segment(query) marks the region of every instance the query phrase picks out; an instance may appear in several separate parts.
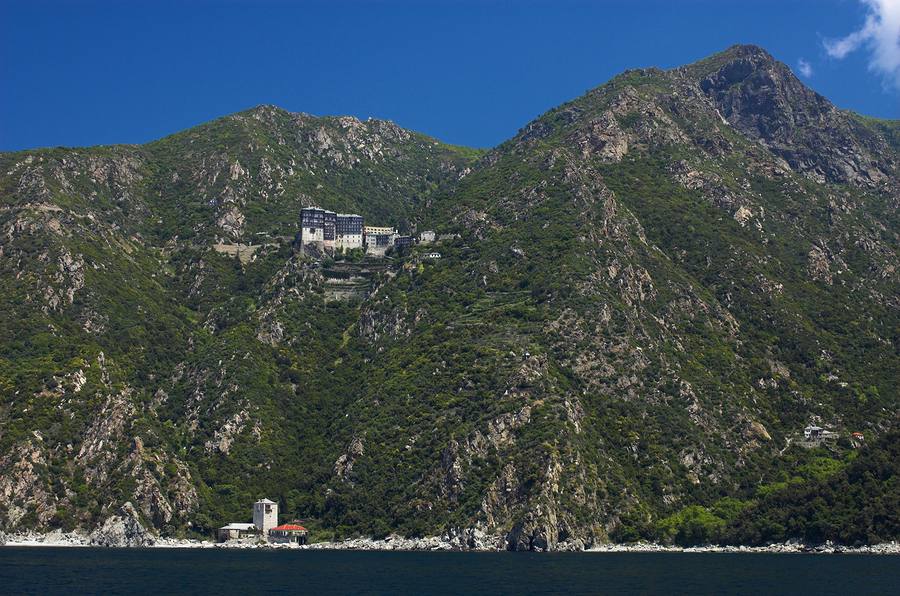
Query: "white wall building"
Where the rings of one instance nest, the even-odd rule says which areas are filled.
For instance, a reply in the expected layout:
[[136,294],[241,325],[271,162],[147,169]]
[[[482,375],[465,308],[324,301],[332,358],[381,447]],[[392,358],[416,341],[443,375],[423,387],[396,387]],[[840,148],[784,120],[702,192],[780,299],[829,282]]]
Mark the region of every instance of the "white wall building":
[[397,235],[396,229],[391,227],[365,226],[365,234],[366,252],[370,255],[375,256],[384,254],[386,250],[394,244],[394,240]]

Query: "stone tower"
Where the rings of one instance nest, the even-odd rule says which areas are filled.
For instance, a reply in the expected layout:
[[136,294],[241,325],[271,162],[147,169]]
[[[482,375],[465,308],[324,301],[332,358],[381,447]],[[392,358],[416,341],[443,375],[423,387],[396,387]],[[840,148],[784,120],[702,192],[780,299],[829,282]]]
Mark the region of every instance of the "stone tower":
[[278,526],[278,504],[264,498],[258,501],[254,504],[253,515],[253,523],[265,537],[270,529]]

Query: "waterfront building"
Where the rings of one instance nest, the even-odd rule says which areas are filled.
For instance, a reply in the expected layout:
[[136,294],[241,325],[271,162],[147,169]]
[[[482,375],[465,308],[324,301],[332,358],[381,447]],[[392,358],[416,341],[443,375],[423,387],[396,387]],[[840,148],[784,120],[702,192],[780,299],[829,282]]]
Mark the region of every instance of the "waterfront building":
[[217,542],[224,542],[231,540],[246,538],[250,538],[258,536],[259,530],[255,524],[249,523],[231,523],[217,530]]
[[268,541],[274,543],[290,543],[305,544],[309,533],[307,529],[297,524],[285,524],[268,530]]
[[278,525],[278,504],[267,499],[263,498],[255,503],[253,509],[253,524],[265,535],[271,529]]

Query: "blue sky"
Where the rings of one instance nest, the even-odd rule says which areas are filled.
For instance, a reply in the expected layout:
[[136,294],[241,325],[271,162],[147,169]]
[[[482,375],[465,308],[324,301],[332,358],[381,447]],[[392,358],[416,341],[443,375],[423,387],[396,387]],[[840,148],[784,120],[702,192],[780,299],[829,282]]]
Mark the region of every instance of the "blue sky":
[[790,66],[805,83],[840,107],[881,118],[900,118],[900,0],[753,0],[553,2],[482,1],[356,2],[78,1],[0,0],[0,150],[145,142],[260,104],[272,104],[293,112],[382,118],[450,143],[479,147],[494,147],[549,108],[576,97],[628,68],[671,68],[698,60],[736,43],[756,43]]

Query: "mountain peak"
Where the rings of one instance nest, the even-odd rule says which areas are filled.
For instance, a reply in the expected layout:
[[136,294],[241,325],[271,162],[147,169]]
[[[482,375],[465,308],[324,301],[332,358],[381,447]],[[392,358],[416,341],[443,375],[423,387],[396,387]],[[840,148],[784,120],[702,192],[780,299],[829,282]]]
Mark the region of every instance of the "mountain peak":
[[765,58],[774,62],[775,60],[766,50],[758,46],[751,44],[734,44],[727,49],[724,53],[732,52],[739,55],[752,56],[757,56]]
[[724,52],[694,65],[700,88],[726,121],[745,136],[761,144],[795,170],[819,182],[846,182],[866,186],[877,185],[891,179],[890,160],[883,162],[888,168],[869,167],[891,151],[885,138],[870,134],[848,113],[837,109],[829,100],[803,84],[788,66],[776,60],[764,50],[756,46],[733,46]]
[[891,128],[839,109],[800,81],[789,67],[756,45],[736,45],[702,60],[667,71],[654,68],[628,70],[576,100],[554,109],[524,129],[518,141],[549,137],[555,131],[565,129],[582,139],[616,163],[632,147],[692,143],[721,158],[733,151],[734,131],[744,139],[769,150],[781,168],[792,170],[820,183],[849,183],[857,187],[882,188],[896,178],[896,165],[892,158],[897,149]]

